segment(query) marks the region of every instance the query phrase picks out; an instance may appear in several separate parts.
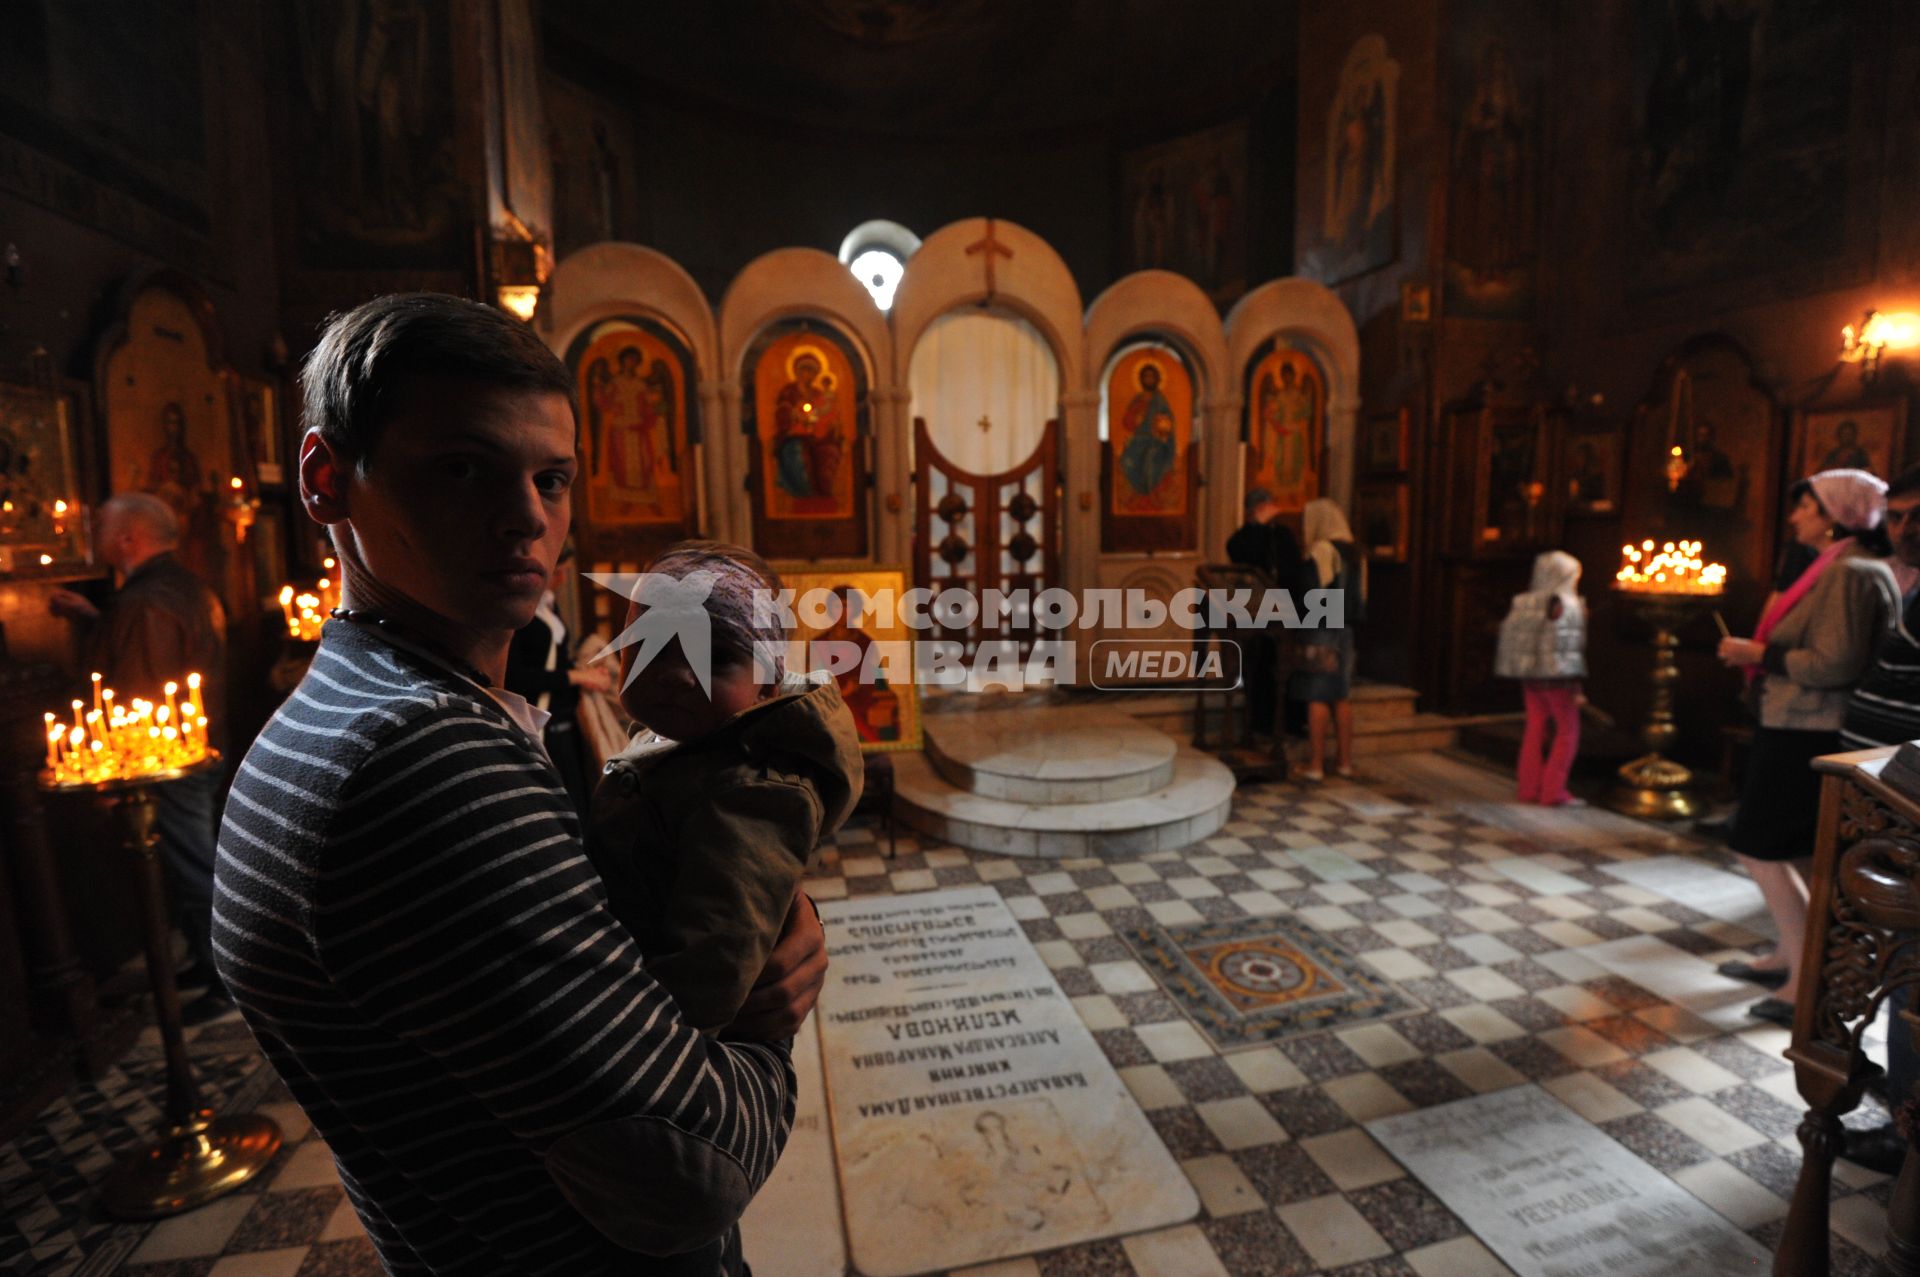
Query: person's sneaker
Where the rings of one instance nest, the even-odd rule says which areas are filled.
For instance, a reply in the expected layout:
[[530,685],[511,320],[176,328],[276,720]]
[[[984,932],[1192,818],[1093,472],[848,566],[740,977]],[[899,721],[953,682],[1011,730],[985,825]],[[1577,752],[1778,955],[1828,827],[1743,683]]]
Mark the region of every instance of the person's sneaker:
[[1324,782],[1326,775],[1324,771],[1301,768],[1296,770],[1292,774],[1292,779],[1311,784],[1318,784]]
[[1577,796],[1569,796],[1548,805],[1558,808],[1584,808],[1589,805],[1587,801]]

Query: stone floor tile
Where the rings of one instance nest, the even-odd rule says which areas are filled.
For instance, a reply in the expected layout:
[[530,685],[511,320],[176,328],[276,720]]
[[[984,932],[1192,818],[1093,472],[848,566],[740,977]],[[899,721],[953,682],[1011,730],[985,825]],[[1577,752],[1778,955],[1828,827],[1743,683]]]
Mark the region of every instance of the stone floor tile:
[[1388,1254],[1392,1248],[1345,1197],[1335,1194],[1293,1203],[1277,1208],[1281,1221],[1314,1261],[1323,1268],[1332,1268]]

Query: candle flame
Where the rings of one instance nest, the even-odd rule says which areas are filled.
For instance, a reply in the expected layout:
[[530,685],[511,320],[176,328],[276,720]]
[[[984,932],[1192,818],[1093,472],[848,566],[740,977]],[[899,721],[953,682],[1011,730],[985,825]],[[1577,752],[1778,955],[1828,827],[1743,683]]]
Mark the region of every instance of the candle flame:
[[[46,771],[53,784],[78,785],[167,774],[203,761],[209,753],[205,732],[207,722],[197,698],[175,705],[172,699],[181,685],[177,680],[163,684],[169,702],[162,706],[138,697],[129,698],[130,704],[117,703],[113,689],[104,687],[101,674],[91,675],[96,701],[91,710],[80,700],[71,701],[73,720],[69,725],[52,712],[42,713],[46,732]],[[198,672],[187,674],[185,685],[197,692],[204,680]]]
[[1637,547],[1630,544],[1623,546],[1622,564],[1615,576],[1616,589],[1646,593],[1716,595],[1724,591],[1727,570],[1723,564],[1707,564],[1701,556],[1702,543],[1697,540],[1666,541],[1656,554],[1654,540],[1646,539]]
[[[316,640],[333,608],[339,606],[340,592],[337,583],[330,576],[319,578],[314,591],[304,591],[291,584],[284,585],[277,597],[289,637],[298,641],[309,642]],[[324,560],[329,571],[335,566],[335,561],[330,557]]]

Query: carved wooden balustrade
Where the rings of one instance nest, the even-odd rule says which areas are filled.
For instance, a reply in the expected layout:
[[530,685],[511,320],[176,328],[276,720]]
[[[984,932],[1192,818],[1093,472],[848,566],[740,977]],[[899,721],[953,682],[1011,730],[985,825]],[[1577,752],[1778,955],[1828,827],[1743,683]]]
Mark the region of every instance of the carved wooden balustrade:
[[[1833,1161],[1843,1148],[1842,1116],[1856,1108],[1867,1086],[1882,1070],[1862,1052],[1861,1037],[1891,996],[1920,982],[1920,802],[1883,781],[1879,773],[1894,751],[1886,749],[1831,756],[1815,763],[1823,776],[1818,845],[1813,869],[1803,984],[1788,1058],[1795,1066],[1797,1087],[1810,1108],[1797,1133],[1806,1154],[1773,1269],[1775,1277],[1825,1277],[1830,1271],[1829,1204]],[[1890,1200],[1888,1248],[1882,1271],[1895,1277],[1920,1277],[1920,1164],[1910,1148]],[[1911,1140],[1920,1097],[1892,1096],[1901,1130]],[[1920,1019],[1902,1012],[1889,1033],[1913,1032]]]

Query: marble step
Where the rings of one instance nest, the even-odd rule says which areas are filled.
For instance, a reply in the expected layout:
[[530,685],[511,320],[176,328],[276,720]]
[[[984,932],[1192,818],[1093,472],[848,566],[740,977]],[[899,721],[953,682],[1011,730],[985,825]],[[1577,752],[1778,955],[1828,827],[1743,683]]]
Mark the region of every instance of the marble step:
[[895,754],[894,813],[903,823],[932,838],[966,848],[1015,856],[1059,859],[1176,850],[1215,833],[1228,821],[1235,781],[1230,771],[1216,760],[1182,746],[1176,750],[1170,783],[1142,796],[1083,803],[1022,803],[973,793],[950,784],[922,754]]
[[1140,724],[1126,714],[1102,707],[1058,707],[1042,711],[1020,710],[942,715],[926,721],[926,757],[936,772],[956,788],[987,797],[1035,805],[1083,803],[1141,797],[1166,787],[1173,779],[1177,743],[1171,736]]
[[1353,704],[1356,724],[1372,719],[1404,719],[1416,716],[1419,693],[1414,689],[1383,684],[1362,683],[1353,686],[1351,698]]
[[[1418,714],[1409,716],[1365,721],[1356,716],[1354,732],[1354,756],[1358,758],[1449,749],[1458,743],[1459,721],[1438,714]],[[1302,737],[1289,741],[1288,756],[1294,763],[1303,762],[1307,755],[1307,743]]]
[[[1162,693],[1155,695],[1131,695],[1117,698],[1138,722],[1184,739],[1192,735],[1194,712],[1193,693]],[[1356,725],[1390,722],[1404,725],[1407,720],[1417,717],[1418,692],[1414,689],[1382,684],[1361,683],[1354,686],[1352,697]]]

